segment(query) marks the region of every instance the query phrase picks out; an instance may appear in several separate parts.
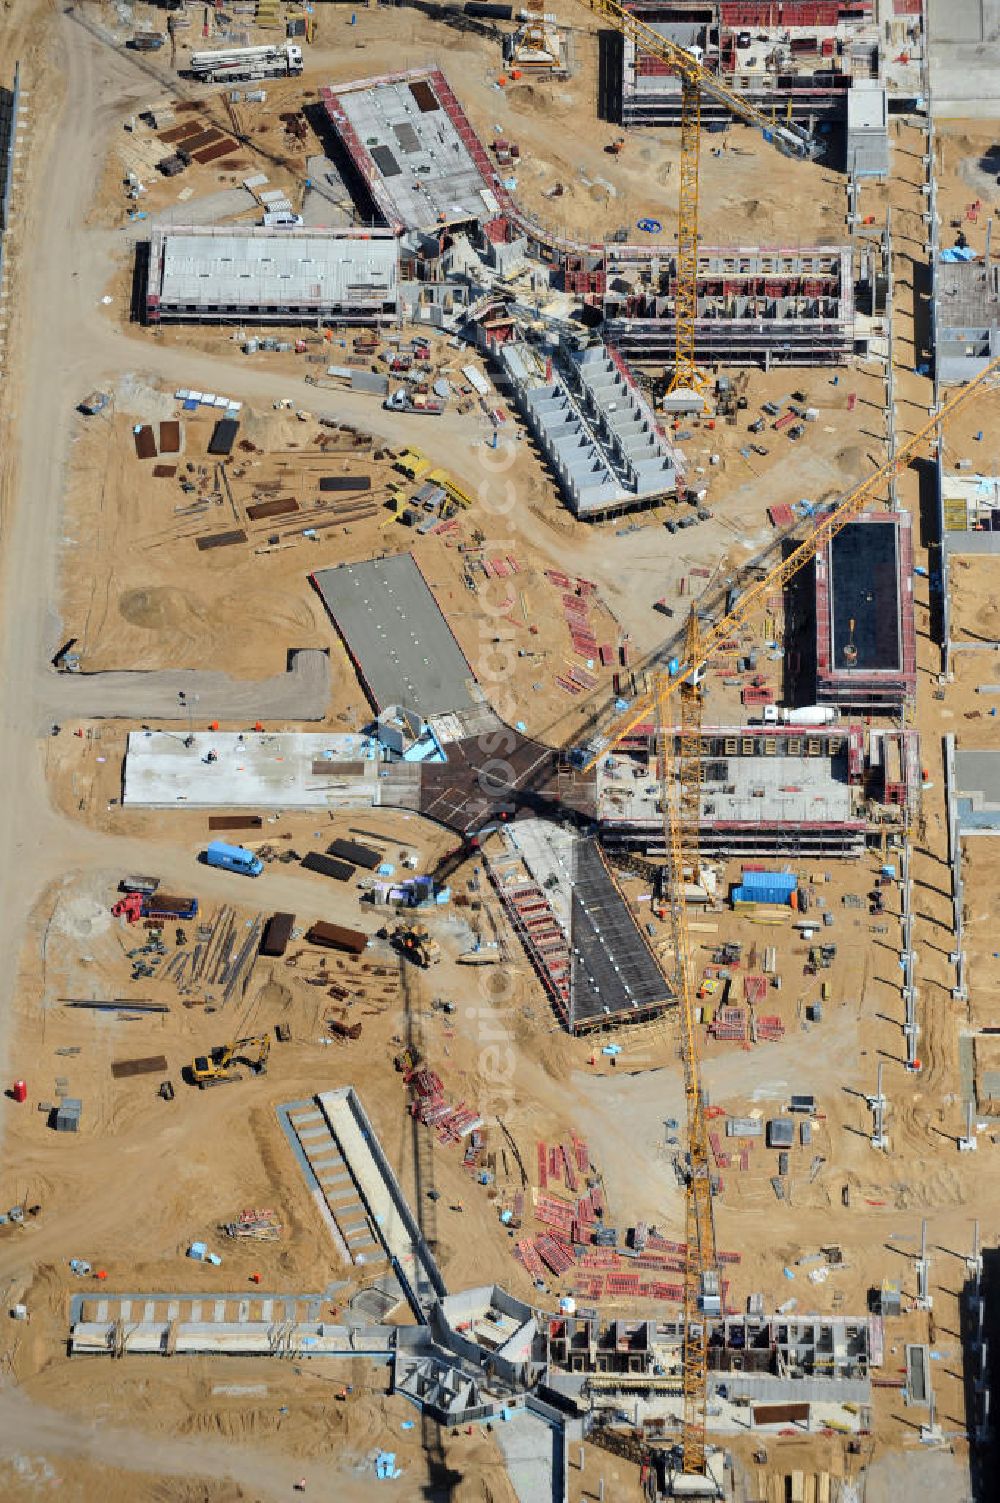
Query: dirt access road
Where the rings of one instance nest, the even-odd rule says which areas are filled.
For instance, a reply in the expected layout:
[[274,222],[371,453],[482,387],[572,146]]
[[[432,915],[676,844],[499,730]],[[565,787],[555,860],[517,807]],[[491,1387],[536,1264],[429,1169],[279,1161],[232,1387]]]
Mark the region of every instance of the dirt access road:
[[[291,1498],[296,1482],[305,1480],[308,1495],[323,1499],[332,1495],[329,1461],[285,1458],[237,1443],[191,1437],[175,1437],[116,1426],[43,1407],[15,1390],[4,1388],[0,1390],[0,1463],[45,1455],[58,1461],[69,1456],[112,1469],[114,1473],[152,1473],[159,1479],[200,1479],[234,1482],[246,1489],[246,1496],[262,1503]],[[351,1503],[370,1496],[370,1478],[353,1481],[338,1472],[335,1483],[337,1497]]]
[[329,659],[322,651],[308,649],[297,653],[288,672],[257,680],[238,680],[223,672],[194,670],[122,671],[83,674],[45,675],[39,692],[39,710],[44,717],[40,730],[53,718],[153,720],[184,720],[189,712],[180,696],[210,704],[217,720],[261,719],[265,720],[324,721],[329,709],[331,682]]
[[[98,304],[108,270],[106,235],[82,229],[102,165],[107,134],[149,95],[149,80],[120,56],[100,46],[65,15],[51,21],[53,52],[63,71],[62,108],[33,124],[47,138],[39,141],[31,189],[22,207],[23,241],[18,310],[23,356],[11,379],[20,412],[15,442],[3,462],[14,473],[13,502],[3,520],[0,576],[0,752],[7,795],[0,803],[0,947],[11,958],[20,951],[33,904],[49,883],[73,869],[142,869],[150,854],[146,841],[88,830],[54,808],[45,780],[42,729],[61,713],[73,714],[77,681],[58,679],[47,666],[61,634],[57,611],[62,502],[73,409],[82,391],[136,363],[137,344],[109,326]],[[197,378],[270,405],[274,382],[265,372],[253,373],[227,363],[151,349],[144,352],[147,365],[162,356],[164,369],[153,372],[171,382]],[[356,899],[286,870],[268,874],[266,901],[357,923]],[[196,872],[189,851],[164,849],[157,857],[165,882],[190,887]],[[246,900],[240,879],[202,869],[196,877],[205,894],[224,901]],[[16,968],[8,964],[0,981],[0,1062],[8,1060],[8,1021]],[[343,420],[370,420],[373,410],[349,394],[337,404]],[[401,444],[416,439],[414,428],[384,413],[387,438]],[[135,715],[147,714],[140,679],[136,674]],[[303,405],[315,392],[302,383],[291,383]],[[115,714],[126,715],[126,705],[115,700]]]

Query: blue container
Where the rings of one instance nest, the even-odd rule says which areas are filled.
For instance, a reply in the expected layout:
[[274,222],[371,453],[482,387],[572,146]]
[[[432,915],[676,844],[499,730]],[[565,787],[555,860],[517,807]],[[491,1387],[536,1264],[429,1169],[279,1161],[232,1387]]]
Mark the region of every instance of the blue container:
[[748,902],[779,905],[787,905],[789,900],[789,890],[781,887],[761,887],[750,888],[740,885],[732,888],[732,899],[734,903]]
[[774,871],[744,871],[741,885],[748,890],[762,889],[777,890],[783,892],[786,896],[797,889],[797,876],[793,873]]

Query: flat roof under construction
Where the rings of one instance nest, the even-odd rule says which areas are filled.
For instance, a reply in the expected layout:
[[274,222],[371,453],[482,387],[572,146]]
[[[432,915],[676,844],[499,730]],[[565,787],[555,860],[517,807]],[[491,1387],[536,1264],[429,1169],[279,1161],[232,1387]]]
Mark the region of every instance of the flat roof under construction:
[[896,528],[892,525],[870,526],[849,522],[833,540],[831,547],[832,618],[834,662],[837,668],[859,671],[897,669],[901,666],[900,620]]
[[916,692],[916,650],[912,566],[912,524],[909,512],[867,512],[846,525],[816,558],[816,648],[817,698],[820,703],[874,706],[899,705]]
[[252,226],[194,227],[151,232],[147,292],[147,315],[153,317],[185,314],[190,317],[219,312],[276,314],[288,310],[395,313],[398,297],[398,244],[392,234],[376,231],[365,233],[298,228],[272,229]]
[[125,762],[123,800],[125,805],[150,807],[229,808],[301,808],[374,805],[379,802],[380,784],[376,750],[367,736],[340,733],[196,732],[191,739],[174,731],[130,731]]
[[471,669],[414,558],[409,553],[321,570],[310,576],[347,648],[373,705],[379,711],[391,705],[402,705],[425,717],[473,708],[481,702]]
[[572,918],[573,1013],[576,1026],[642,1015],[651,1008],[664,1005],[673,994],[642,936],[593,839],[583,837],[575,842],[573,855]]
[[[848,781],[846,742],[843,751],[833,758],[792,755],[777,757],[735,757],[710,761],[702,772],[701,818],[705,825],[748,824],[842,824],[860,816]],[[660,820],[658,784],[634,781],[627,766],[599,775],[599,817],[614,824]],[[830,728],[815,728],[813,735],[825,736]]]
[[574,1032],[651,1017],[671,1000],[673,993],[643,937],[594,840],[543,818],[518,819],[503,830],[504,852],[487,855],[488,870],[517,931],[565,1025]]
[[485,220],[495,217],[507,195],[440,69],[418,69],[322,89],[322,96],[329,119],[380,214],[391,228],[433,231],[448,223]]

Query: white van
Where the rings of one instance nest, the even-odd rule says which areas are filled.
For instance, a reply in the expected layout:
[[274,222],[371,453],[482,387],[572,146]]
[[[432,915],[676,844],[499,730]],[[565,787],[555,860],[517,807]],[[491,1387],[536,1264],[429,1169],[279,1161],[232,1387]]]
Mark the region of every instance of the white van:
[[264,227],[275,228],[292,228],[301,227],[305,224],[302,216],[289,211],[269,211],[264,214],[262,223]]

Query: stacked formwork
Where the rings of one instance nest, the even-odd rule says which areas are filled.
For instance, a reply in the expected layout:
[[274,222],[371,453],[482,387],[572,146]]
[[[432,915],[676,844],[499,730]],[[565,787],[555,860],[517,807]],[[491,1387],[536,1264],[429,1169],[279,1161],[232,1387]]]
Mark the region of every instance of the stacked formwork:
[[529,874],[521,861],[512,857],[487,858],[486,866],[489,877],[500,897],[509,919],[564,1026],[569,1028],[571,1023],[571,960],[568,940],[543,890]]
[[[851,251],[846,247],[703,249],[699,257],[696,338],[696,357],[706,365],[830,365],[847,363],[853,351],[855,315]],[[617,291],[604,297],[605,335],[633,366],[662,366],[673,358],[676,334],[677,259],[673,254],[638,269],[633,290],[623,294]]]
[[563,288],[566,292],[585,297],[603,297],[607,289],[607,269],[605,256],[580,253],[565,255],[562,271]]

